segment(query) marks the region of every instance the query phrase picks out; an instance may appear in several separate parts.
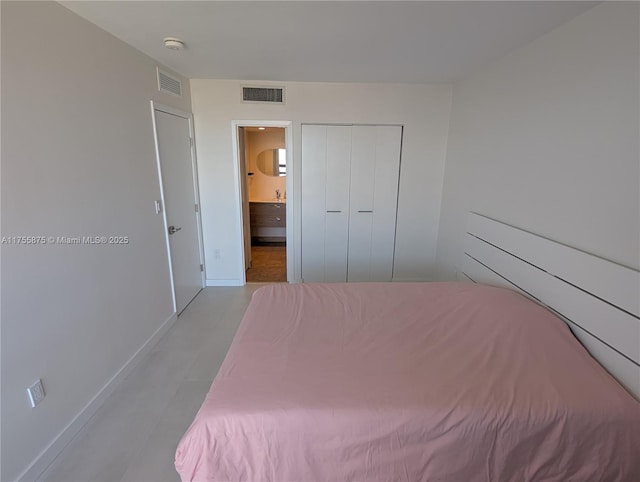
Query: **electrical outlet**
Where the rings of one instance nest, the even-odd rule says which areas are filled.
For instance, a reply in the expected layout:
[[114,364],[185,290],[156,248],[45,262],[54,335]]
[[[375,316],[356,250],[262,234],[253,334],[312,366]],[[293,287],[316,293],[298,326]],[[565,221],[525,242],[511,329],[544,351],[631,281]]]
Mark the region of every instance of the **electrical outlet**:
[[221,258],[220,249],[215,249],[214,252],[214,257],[215,259],[219,259]]
[[38,381],[28,388],[27,391],[32,409],[39,403],[40,403],[45,396],[45,394],[41,379],[38,379]]

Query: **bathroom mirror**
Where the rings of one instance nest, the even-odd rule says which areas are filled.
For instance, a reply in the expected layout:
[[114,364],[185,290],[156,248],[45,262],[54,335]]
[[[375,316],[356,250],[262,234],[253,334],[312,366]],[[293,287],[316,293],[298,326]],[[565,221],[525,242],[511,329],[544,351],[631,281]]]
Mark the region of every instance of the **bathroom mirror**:
[[271,149],[260,152],[257,157],[257,167],[260,172],[266,175],[275,177],[282,176],[286,176],[286,149],[282,148],[278,148],[274,149]]

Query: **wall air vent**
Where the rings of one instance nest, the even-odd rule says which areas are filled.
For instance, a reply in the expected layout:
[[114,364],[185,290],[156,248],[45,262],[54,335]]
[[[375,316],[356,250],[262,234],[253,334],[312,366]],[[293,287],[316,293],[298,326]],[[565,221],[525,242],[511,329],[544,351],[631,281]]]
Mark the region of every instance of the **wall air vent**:
[[158,82],[158,87],[159,91],[175,96],[182,97],[182,90],[181,81],[175,77],[170,75],[163,71],[158,68],[157,70]]
[[242,86],[242,102],[249,103],[259,103],[284,104],[284,88],[280,87],[268,87]]

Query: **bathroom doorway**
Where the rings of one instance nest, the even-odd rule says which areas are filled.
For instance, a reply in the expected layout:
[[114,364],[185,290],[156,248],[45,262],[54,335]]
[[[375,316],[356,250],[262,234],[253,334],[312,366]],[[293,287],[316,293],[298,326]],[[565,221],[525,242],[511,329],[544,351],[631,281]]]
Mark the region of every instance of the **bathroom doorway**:
[[246,282],[287,282],[287,176],[288,172],[287,131],[285,127],[265,125],[238,125],[238,160],[240,169],[243,224],[244,263]]

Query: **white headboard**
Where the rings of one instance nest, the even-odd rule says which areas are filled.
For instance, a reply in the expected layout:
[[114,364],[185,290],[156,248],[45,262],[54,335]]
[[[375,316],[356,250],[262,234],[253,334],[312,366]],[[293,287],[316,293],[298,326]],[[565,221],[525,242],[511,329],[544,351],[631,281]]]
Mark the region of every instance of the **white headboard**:
[[475,282],[515,289],[544,305],[566,321],[575,335],[599,363],[634,395],[640,400],[640,272],[497,221],[475,213],[470,213],[465,243],[465,255],[463,275]]

